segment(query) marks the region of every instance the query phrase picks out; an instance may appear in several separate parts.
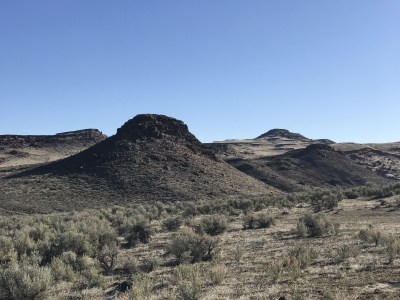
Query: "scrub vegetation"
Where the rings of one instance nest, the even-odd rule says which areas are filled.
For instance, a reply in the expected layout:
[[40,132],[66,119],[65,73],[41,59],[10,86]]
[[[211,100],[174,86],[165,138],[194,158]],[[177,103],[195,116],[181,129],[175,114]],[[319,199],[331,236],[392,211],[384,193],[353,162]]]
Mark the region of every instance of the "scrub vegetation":
[[349,190],[315,190],[305,193],[248,197],[235,199],[163,202],[157,201],[131,205],[64,213],[0,216],[0,299],[222,299],[324,299],[397,299],[400,295],[396,282],[400,282],[400,237],[400,225],[398,221],[400,214],[400,185],[383,186],[369,185]]

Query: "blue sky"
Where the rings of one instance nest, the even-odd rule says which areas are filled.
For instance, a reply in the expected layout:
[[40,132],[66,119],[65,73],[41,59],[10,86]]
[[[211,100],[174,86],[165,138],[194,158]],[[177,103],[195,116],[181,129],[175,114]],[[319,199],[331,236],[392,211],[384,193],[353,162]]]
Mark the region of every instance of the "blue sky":
[[192,132],[203,142],[236,138],[253,138],[273,128],[284,128],[311,138],[327,138],[340,142],[381,142],[400,141],[400,2],[396,0],[376,1],[364,0],[244,1],[228,0],[170,1],[36,0],[1,0],[0,6],[0,134],[54,134],[59,132],[89,128],[96,128],[111,136],[124,122],[140,113],[155,113],[168,115],[184,121]]

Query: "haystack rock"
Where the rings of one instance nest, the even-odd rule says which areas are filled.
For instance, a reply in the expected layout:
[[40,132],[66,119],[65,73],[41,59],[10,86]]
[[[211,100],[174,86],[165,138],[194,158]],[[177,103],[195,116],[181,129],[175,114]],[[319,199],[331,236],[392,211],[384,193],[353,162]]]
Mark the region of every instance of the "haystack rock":
[[[183,122],[163,115],[141,114],[128,121],[112,136],[79,153],[64,159],[16,174],[7,179],[7,186],[11,187],[19,180],[36,180],[44,185],[21,198],[13,193],[0,195],[0,204],[6,202],[1,200],[13,196],[20,207],[32,201],[39,201],[55,210],[67,210],[70,205],[82,208],[105,205],[130,203],[140,201],[159,200],[164,201],[191,200],[246,195],[275,193],[275,189],[239,171],[218,158],[197,139]],[[53,185],[53,189],[45,188]]]

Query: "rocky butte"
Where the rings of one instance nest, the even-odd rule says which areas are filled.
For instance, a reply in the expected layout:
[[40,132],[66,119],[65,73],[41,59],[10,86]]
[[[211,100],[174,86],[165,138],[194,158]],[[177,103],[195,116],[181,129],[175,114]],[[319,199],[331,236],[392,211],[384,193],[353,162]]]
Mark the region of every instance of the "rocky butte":
[[[15,174],[2,180],[2,189],[8,192],[0,194],[0,207],[13,200],[13,206],[19,209],[43,211],[50,210],[66,210],[82,208],[99,207],[112,204],[123,205],[127,203],[158,200],[163,201],[192,200],[248,195],[275,193],[275,189],[241,172],[220,159],[194,136],[183,122],[163,115],[143,114],[131,119],[118,129],[116,134],[72,156]],[[23,182],[36,182],[29,186],[29,192],[21,195],[16,187]]]

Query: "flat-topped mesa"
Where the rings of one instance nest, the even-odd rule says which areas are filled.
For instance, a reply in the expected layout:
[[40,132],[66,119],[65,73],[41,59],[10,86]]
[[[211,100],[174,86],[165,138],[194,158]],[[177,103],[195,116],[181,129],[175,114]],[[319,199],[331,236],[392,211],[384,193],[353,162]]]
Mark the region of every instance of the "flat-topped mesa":
[[60,143],[66,142],[71,143],[72,140],[78,144],[84,141],[87,142],[92,142],[93,144],[103,140],[108,137],[96,129],[84,129],[82,130],[72,131],[60,133],[53,135],[20,135],[12,134],[0,135],[0,146],[19,147],[26,147],[31,146],[38,147],[47,146],[51,145],[55,143]]
[[297,133],[293,133],[288,130],[284,129],[273,129],[257,137],[256,139],[269,138],[277,137],[286,138],[294,140],[306,141],[310,141],[311,140],[307,138],[302,135]]
[[97,129],[96,129],[88,128],[90,129],[85,129],[72,131],[57,133],[56,136],[70,136],[85,135],[100,136],[106,138],[107,136]]
[[117,130],[115,137],[119,139],[125,139],[134,141],[138,140],[156,139],[160,139],[169,137],[173,137],[196,143],[200,143],[194,135],[189,132],[188,127],[184,122],[164,115],[150,114],[140,114],[129,120]]

